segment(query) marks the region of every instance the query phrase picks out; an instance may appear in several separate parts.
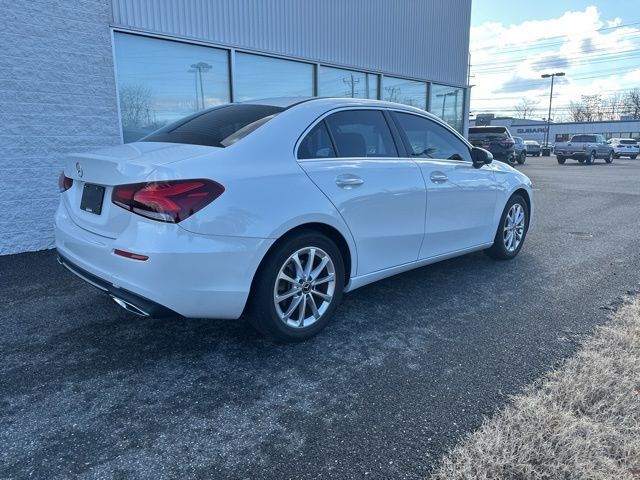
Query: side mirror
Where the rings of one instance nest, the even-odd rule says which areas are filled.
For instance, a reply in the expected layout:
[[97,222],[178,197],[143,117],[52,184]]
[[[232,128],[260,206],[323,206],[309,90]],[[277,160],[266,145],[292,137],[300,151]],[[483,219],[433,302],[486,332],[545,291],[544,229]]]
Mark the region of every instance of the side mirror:
[[474,168],[480,168],[486,164],[490,164],[493,160],[493,155],[488,151],[484,149],[477,147],[473,147],[471,153],[472,160]]

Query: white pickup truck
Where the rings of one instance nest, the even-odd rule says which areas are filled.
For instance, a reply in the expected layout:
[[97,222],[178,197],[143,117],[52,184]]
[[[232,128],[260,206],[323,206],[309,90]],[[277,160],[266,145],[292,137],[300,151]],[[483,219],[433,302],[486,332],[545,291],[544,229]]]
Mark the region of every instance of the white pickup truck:
[[594,164],[598,158],[603,159],[608,163],[612,163],[615,155],[613,147],[605,140],[604,136],[597,134],[581,134],[573,136],[569,142],[559,142],[555,144],[554,151],[559,164],[564,164],[567,159],[574,159],[581,163]]

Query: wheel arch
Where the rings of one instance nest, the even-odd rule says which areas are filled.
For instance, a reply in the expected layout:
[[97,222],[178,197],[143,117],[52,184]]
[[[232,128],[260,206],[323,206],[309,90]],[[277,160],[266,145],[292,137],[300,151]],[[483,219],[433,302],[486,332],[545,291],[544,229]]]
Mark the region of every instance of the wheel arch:
[[334,242],[338,248],[343,259],[345,276],[344,282],[345,286],[348,285],[352,275],[352,269],[356,266],[354,260],[356,255],[344,234],[335,227],[327,223],[319,222],[307,222],[295,226],[291,228],[278,237],[277,239],[264,254],[256,270],[253,275],[251,286],[252,291],[257,274],[263,266],[264,263],[273,252],[285,241],[293,236],[303,232],[313,232],[320,233],[326,236]]
[[513,191],[509,198],[509,200],[515,195],[521,195],[524,199],[526,203],[528,213],[527,220],[527,226],[529,226],[530,220],[532,213],[532,206],[531,197],[528,191],[525,188],[521,187]]

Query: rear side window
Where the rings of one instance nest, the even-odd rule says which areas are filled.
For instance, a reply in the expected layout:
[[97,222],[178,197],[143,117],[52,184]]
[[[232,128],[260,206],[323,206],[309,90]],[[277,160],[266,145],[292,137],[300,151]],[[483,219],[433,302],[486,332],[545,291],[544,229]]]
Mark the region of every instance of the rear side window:
[[471,161],[470,149],[464,142],[451,132],[444,127],[435,122],[422,117],[410,114],[394,112],[394,115],[398,122],[400,128],[405,134],[410,145],[410,153],[412,157],[458,160]]
[[215,108],[198,113],[162,128],[139,140],[147,142],[166,142],[203,145],[218,147],[226,147],[238,141],[246,136],[273,117],[284,110],[285,108],[265,105],[239,104],[232,104]]
[[342,157],[394,157],[398,156],[391,132],[382,112],[377,110],[347,110],[332,114],[326,118],[326,122],[333,138],[337,152],[337,156]]
[[592,135],[575,135],[571,140],[571,142],[582,143],[595,143],[596,141],[596,136]]
[[321,121],[311,130],[299,145],[298,150],[297,159],[332,158],[336,156],[325,122]]

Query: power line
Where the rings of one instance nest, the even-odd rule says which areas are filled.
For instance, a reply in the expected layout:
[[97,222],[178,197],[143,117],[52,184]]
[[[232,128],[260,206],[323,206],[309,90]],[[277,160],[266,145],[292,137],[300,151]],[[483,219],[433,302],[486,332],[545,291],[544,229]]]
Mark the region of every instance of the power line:
[[[522,42],[522,44],[533,44],[538,42],[561,39],[566,39],[560,42],[554,42],[547,45],[545,44],[539,46],[533,47],[519,47],[512,49],[505,49],[500,52],[506,53],[510,51],[524,51],[533,48],[541,48],[547,46],[557,45],[561,45],[567,39],[571,37],[571,35],[558,35],[560,36],[547,37],[536,40],[532,40],[527,42]],[[590,32],[594,33],[624,28],[636,25],[640,25],[640,21],[635,21],[630,23],[609,27],[602,28],[593,30]],[[488,47],[480,47],[476,49],[472,49],[471,52],[478,51],[486,50]]]
[[[533,60],[540,65],[540,68],[566,68],[566,62],[570,60],[585,64],[620,61],[639,56],[640,54],[637,49],[615,52],[572,55],[571,57],[550,59],[546,62],[544,58]],[[482,67],[478,69],[472,69],[473,73],[485,73],[507,71],[519,66],[519,65],[532,57],[528,57],[521,62],[505,63],[507,62],[496,62],[490,67]]]

